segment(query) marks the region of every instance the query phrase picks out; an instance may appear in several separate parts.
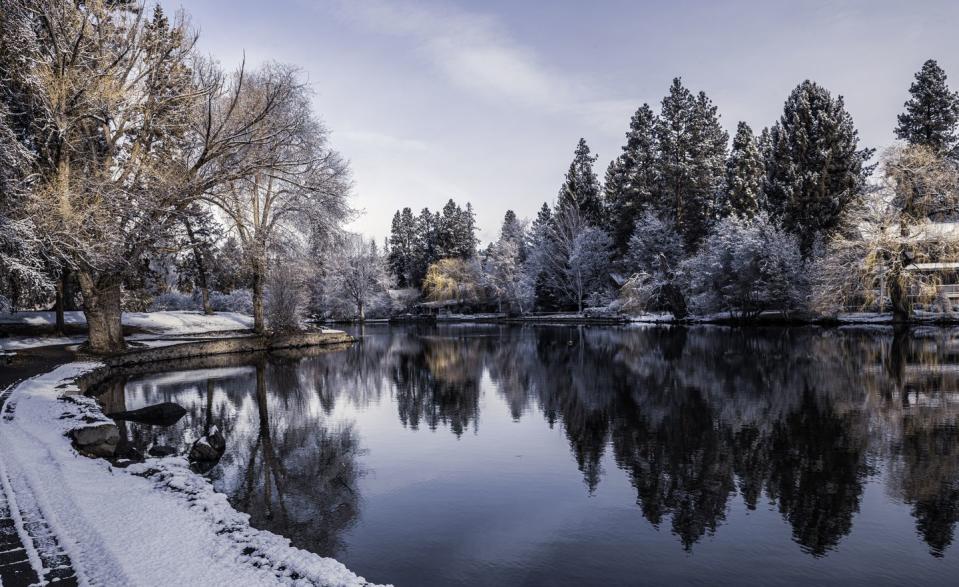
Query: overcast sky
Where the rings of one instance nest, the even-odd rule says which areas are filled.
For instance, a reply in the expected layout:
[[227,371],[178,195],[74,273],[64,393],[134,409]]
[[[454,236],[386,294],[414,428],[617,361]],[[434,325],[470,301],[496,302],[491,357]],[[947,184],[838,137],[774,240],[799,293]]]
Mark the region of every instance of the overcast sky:
[[397,207],[439,209],[449,197],[475,205],[483,242],[494,238],[505,209],[514,209],[520,217],[532,217],[543,202],[554,200],[578,138],[583,136],[600,158],[596,168],[601,177],[609,160],[618,154],[631,113],[645,101],[657,108],[673,76],[682,76],[688,88],[705,91],[718,107],[725,127],[732,133],[738,120],[746,120],[756,131],[774,122],[790,89],[807,77],[844,96],[866,147],[887,146],[913,76],[926,58],[935,58],[959,84],[959,2],[829,1],[549,1],[488,0],[481,2],[434,0],[161,0],[166,9],[185,7],[200,35],[200,48],[231,67],[245,55],[249,64],[276,59],[302,67],[314,88],[316,109],[331,130],[333,143],[351,162],[355,183],[355,206],[365,211],[351,228],[382,240],[388,233],[390,220]]

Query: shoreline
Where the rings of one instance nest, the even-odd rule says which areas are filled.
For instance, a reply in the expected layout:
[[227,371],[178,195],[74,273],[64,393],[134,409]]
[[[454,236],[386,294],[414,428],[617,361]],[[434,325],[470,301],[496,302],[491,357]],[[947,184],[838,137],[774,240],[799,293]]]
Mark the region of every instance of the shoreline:
[[635,316],[586,316],[564,313],[552,315],[513,316],[486,314],[464,314],[438,317],[394,318],[372,319],[364,322],[344,320],[322,322],[324,324],[360,326],[364,325],[467,324],[489,324],[512,325],[534,324],[547,325],[576,325],[621,326],[636,324],[674,326],[714,325],[734,327],[837,327],[854,325],[869,326],[909,327],[924,326],[959,326],[959,315],[953,317],[935,314],[913,316],[909,321],[898,321],[890,314],[866,313],[855,313],[816,317],[786,316],[777,313],[753,317],[739,317],[728,315],[694,316],[678,319],[669,314],[651,314]]
[[[248,515],[234,509],[205,476],[192,472],[183,456],[151,458],[119,470],[106,459],[81,457],[71,439],[78,430],[114,425],[95,399],[82,394],[93,386],[125,369],[193,358],[300,348],[346,348],[356,340],[343,331],[322,331],[275,337],[252,335],[178,342],[172,345],[133,349],[107,358],[71,354],[67,362],[38,364],[39,373],[27,373],[9,387],[8,416],[0,422],[0,436],[6,448],[0,456],[0,469],[13,480],[13,494],[29,496],[57,536],[79,577],[87,580],[120,583],[132,577],[141,577],[160,562],[162,568],[177,568],[180,582],[215,582],[232,575],[257,583],[369,586],[368,582],[335,560],[294,547],[288,538],[251,527]],[[118,516],[136,521],[125,528],[122,537],[108,532],[109,520]],[[193,527],[188,544],[171,548],[184,527]],[[42,556],[33,564],[39,573],[49,573]]]

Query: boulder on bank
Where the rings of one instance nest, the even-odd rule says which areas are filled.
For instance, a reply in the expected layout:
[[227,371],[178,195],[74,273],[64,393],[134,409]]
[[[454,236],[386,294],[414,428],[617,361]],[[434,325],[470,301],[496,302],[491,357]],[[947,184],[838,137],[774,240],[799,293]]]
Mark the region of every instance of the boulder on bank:
[[177,449],[171,446],[165,445],[152,445],[148,450],[148,454],[153,457],[160,458],[169,456],[177,454]]
[[103,422],[73,429],[69,432],[75,446],[80,453],[95,458],[110,458],[114,456],[119,442],[119,431],[115,423],[109,422]]
[[165,402],[135,410],[118,412],[107,414],[108,417],[117,420],[130,421],[143,424],[161,426],[169,426],[174,424],[182,418],[186,413],[186,409],[176,403],[170,402]]
[[207,435],[202,437],[193,444],[188,455],[188,459],[192,463],[215,464],[221,458],[225,451],[226,445],[225,439],[222,434],[215,425]]

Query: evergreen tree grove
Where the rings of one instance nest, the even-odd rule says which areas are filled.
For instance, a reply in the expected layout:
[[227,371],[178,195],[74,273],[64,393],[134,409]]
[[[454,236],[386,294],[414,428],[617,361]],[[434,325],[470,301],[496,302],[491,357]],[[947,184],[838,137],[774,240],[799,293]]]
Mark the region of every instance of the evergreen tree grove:
[[659,147],[657,186],[655,202],[659,211],[674,221],[690,251],[695,250],[709,230],[724,177],[728,136],[720,125],[717,109],[703,92],[694,95],[683,86],[679,78],[675,78],[666,97],[662,100],[662,110],[656,126],[656,136]]
[[605,177],[604,192],[606,208],[606,217],[605,228],[612,238],[617,251],[622,255],[625,251],[636,220],[650,205],[656,180],[657,143],[655,134],[656,116],[648,104],[643,104],[631,118],[626,142],[620,155],[610,163]]

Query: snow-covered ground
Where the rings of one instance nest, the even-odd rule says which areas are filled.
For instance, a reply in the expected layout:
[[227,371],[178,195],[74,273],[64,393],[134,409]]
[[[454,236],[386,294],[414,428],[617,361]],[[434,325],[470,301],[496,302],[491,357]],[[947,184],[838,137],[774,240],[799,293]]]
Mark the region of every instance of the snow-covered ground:
[[[17,385],[9,400],[13,416],[0,418],[0,487],[25,498],[20,503],[39,510],[71,560],[82,584],[113,585],[267,585],[272,584],[353,586],[368,584],[337,561],[292,547],[286,538],[250,527],[247,515],[232,509],[224,495],[216,493],[206,479],[191,472],[183,458],[152,459],[125,469],[112,468],[105,460],[80,457],[64,434],[82,422],[81,416],[93,400],[79,397],[76,403],[59,399],[65,393],[76,394],[73,378],[96,367],[97,363],[71,363]],[[34,566],[42,565],[42,557],[31,556]]]
[[[143,333],[130,336],[128,340],[149,340],[157,336],[181,336],[222,331],[249,330],[253,324],[252,316],[229,312],[222,312],[211,315],[205,315],[199,312],[178,311],[166,312],[131,312],[122,314],[123,325],[141,329]],[[69,336],[14,336],[0,339],[0,349],[5,351],[59,345],[78,344],[86,341],[86,337],[81,335]],[[54,312],[18,312],[12,314],[0,312],[0,324],[42,327],[52,327],[55,322]],[[82,312],[65,312],[65,323],[69,325],[85,325],[85,318]],[[163,342],[155,341],[148,346],[157,346]]]

